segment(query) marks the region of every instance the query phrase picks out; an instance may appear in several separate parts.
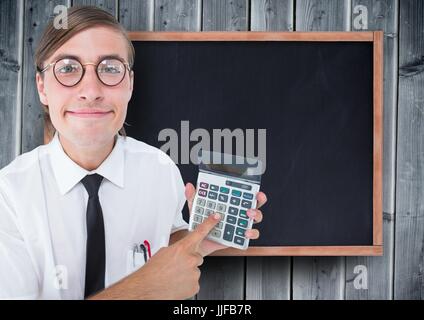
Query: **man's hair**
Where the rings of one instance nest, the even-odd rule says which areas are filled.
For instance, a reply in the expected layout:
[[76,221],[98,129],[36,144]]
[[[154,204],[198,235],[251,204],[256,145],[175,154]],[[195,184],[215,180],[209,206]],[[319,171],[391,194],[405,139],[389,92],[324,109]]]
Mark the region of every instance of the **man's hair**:
[[[131,41],[128,36],[126,31],[113,15],[99,8],[92,6],[73,6],[67,10],[67,28],[55,28],[54,23],[54,18],[49,21],[39,42],[35,52],[35,65],[37,72],[44,68],[44,63],[55,51],[76,34],[84,30],[97,26],[103,26],[108,27],[122,34],[127,41],[128,63],[132,69],[134,61],[135,51]],[[50,132],[55,130],[51,122],[48,106],[43,105],[45,125]],[[119,134],[126,136],[124,126],[119,130]]]

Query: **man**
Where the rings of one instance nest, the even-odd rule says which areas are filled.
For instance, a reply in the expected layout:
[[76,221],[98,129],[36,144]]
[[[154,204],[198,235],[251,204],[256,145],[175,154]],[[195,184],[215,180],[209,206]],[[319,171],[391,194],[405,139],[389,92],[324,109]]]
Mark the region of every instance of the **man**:
[[[73,7],[68,12],[68,29],[55,29],[52,22],[48,25],[36,51],[36,82],[40,100],[55,131],[52,142],[20,156],[0,172],[0,298],[59,299],[183,299],[193,296],[199,289],[200,266],[205,256],[225,247],[205,238],[219,220],[219,215],[212,215],[192,233],[187,232],[187,225],[182,218],[181,211],[187,198],[190,211],[196,190],[192,184],[184,185],[176,165],[160,150],[124,135],[123,126],[129,101],[133,91],[134,73],[131,68],[134,60],[134,50],[124,30],[110,14],[93,7]],[[152,256],[145,264],[136,262],[137,248],[144,243],[151,251]],[[247,212],[257,223],[262,220],[261,210],[254,209]],[[257,239],[260,233],[256,229],[246,232],[246,238]],[[258,193],[259,206],[266,202],[266,195]]]

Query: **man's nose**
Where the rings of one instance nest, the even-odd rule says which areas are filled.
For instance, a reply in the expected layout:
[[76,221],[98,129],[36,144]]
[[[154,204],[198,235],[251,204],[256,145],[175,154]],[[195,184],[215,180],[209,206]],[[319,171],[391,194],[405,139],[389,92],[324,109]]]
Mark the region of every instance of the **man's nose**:
[[85,71],[83,77],[78,85],[79,89],[78,97],[82,100],[90,102],[95,101],[99,101],[103,99],[103,91],[102,84],[98,78],[96,72],[96,67],[92,65],[85,66]]

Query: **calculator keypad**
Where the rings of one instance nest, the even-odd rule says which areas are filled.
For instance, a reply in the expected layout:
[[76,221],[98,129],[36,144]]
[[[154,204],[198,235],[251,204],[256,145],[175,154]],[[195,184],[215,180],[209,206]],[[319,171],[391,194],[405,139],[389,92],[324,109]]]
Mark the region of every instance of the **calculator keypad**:
[[245,233],[249,225],[249,218],[246,211],[252,207],[254,195],[249,192],[244,192],[249,188],[242,188],[245,190],[239,190],[229,186],[221,186],[200,182],[199,184],[198,197],[195,204],[192,228],[194,229],[211,214],[217,212],[221,214],[221,220],[210,233],[209,236],[213,238],[226,240],[240,246],[244,245],[246,240]]

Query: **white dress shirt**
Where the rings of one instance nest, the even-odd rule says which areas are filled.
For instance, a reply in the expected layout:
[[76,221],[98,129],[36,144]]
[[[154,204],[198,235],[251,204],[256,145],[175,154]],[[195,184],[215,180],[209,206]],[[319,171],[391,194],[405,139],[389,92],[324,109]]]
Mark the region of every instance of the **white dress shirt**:
[[106,257],[105,287],[115,283],[144,264],[143,253],[133,253],[134,244],[141,244],[146,240],[150,243],[152,255],[162,247],[168,245],[170,234],[188,227],[181,214],[185,201],[183,180],[177,167],[167,155],[158,149],[129,137],[117,136],[113,150],[96,170],[88,171],[79,166],[65,154],[57,133],[51,142],[19,156],[9,165],[0,170],[0,298],[33,299],[84,299],[86,253],[86,213],[88,194],[80,180],[88,174],[97,173],[104,177],[99,190],[99,197],[104,217]]

